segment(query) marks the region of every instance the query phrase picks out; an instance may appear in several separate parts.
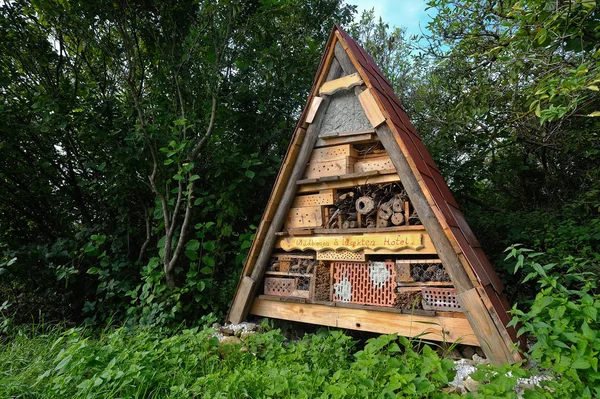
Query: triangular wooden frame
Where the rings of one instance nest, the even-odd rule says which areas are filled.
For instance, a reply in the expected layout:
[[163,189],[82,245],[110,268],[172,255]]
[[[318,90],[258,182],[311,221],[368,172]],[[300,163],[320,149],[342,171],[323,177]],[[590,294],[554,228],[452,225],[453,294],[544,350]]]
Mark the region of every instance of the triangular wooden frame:
[[[325,325],[382,332],[396,332],[401,335],[416,336],[433,331],[441,335],[438,340],[458,341],[481,346],[487,357],[494,363],[513,363],[522,359],[516,348],[519,343],[514,328],[506,326],[510,319],[508,303],[502,294],[503,286],[468,225],[445,182],[404,111],[390,84],[370,56],[338,26],[335,26],[329,38],[309,97],[293,136],[252,245],[227,320],[236,323],[242,321],[254,306],[253,313]],[[318,140],[319,128],[333,92],[352,89],[357,93],[361,104],[373,128],[366,136],[376,134],[389,156],[404,187],[455,287],[457,298],[464,312],[469,328],[462,328],[450,317],[429,318],[416,315],[393,315],[380,310],[346,309],[313,304],[267,303],[255,299],[258,283],[262,279],[279,231],[291,206],[311,153]],[[260,311],[261,307],[271,306],[272,311]]]

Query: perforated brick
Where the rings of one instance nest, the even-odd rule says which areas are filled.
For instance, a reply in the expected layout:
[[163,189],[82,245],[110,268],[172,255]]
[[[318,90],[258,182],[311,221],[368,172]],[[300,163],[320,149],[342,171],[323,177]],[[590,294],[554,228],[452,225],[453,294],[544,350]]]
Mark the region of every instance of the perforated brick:
[[461,312],[463,311],[456,297],[456,290],[453,288],[422,288],[423,300],[422,298],[423,309],[427,310]]
[[334,274],[334,290],[333,301],[379,306],[393,307],[396,296],[394,292],[396,283],[395,282],[396,273],[393,262],[333,262]]

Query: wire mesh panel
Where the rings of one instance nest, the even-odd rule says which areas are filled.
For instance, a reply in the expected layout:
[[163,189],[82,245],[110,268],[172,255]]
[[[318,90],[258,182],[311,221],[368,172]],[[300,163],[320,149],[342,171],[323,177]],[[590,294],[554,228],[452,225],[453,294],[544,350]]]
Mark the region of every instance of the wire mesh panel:
[[422,298],[423,309],[428,310],[443,311],[462,312],[462,309],[456,297],[456,290],[453,288],[422,288],[423,300]]
[[398,271],[398,282],[451,282],[450,277],[439,259],[421,259],[417,260],[407,259],[397,260],[396,263]]
[[334,274],[334,288],[333,301],[379,306],[384,306],[393,307],[396,296],[394,291],[396,285],[395,280],[396,274],[393,262],[333,262]]

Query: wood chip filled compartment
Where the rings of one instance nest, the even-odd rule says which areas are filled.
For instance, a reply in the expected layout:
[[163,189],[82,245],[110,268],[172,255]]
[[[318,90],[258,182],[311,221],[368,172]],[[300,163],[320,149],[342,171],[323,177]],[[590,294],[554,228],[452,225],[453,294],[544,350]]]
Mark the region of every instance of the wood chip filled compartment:
[[362,304],[367,305],[393,307],[396,299],[395,288],[396,284],[395,279],[395,268],[393,262],[333,262],[333,302]]

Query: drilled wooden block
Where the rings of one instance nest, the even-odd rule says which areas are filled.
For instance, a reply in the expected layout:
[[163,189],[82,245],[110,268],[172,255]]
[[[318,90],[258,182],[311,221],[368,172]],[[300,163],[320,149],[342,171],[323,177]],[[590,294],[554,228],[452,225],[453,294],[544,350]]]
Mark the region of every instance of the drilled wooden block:
[[325,190],[318,194],[307,195],[303,195],[297,196],[292,204],[292,207],[305,207],[325,205],[330,205],[334,204],[334,194],[333,190]]
[[334,176],[341,176],[353,173],[355,158],[347,156],[341,158],[323,161],[311,161],[307,166],[305,172],[304,179],[318,178]]
[[357,152],[352,145],[348,144],[334,146],[322,148],[317,148],[313,150],[309,162],[321,162],[334,160],[346,157],[357,157]]
[[373,171],[391,170],[396,169],[392,162],[389,156],[386,155],[381,157],[365,159],[364,160],[358,159],[354,164],[354,173]]
[[322,213],[323,211],[321,206],[311,206],[313,207],[308,207],[290,208],[287,218],[284,224],[284,228],[289,229],[307,227],[321,227],[323,223],[323,218]]
[[264,292],[266,295],[285,296],[291,296],[296,288],[296,283],[295,279],[291,278],[281,278],[265,277],[264,282]]
[[317,252],[317,260],[326,260],[349,261],[365,261],[366,257],[365,256],[364,251],[357,251],[355,252],[347,250],[326,250]]

